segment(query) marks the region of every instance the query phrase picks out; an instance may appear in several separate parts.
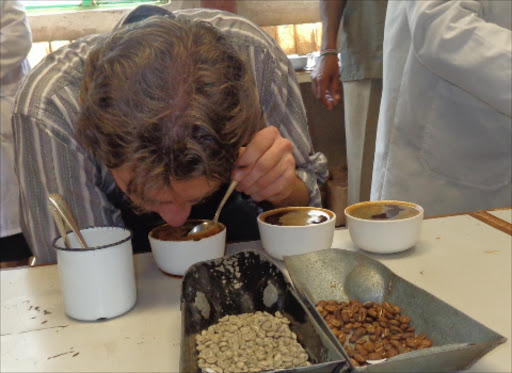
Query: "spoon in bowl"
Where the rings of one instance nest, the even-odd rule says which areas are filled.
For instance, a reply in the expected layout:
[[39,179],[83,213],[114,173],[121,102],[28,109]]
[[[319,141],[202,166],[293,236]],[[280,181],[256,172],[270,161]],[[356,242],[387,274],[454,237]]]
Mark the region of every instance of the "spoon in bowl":
[[70,247],[69,239],[67,235],[67,228],[71,229],[76,236],[82,248],[87,248],[87,245],[81,233],[75,218],[68,204],[62,195],[57,193],[53,193],[48,195],[49,201],[49,207],[61,235],[67,248],[71,248]]
[[227,190],[217,209],[215,214],[213,220],[205,221],[195,226],[189,231],[187,235],[191,235],[200,233],[209,230],[217,225],[220,213],[226,202],[229,197],[232,193],[236,187],[238,183],[237,181],[233,180]]

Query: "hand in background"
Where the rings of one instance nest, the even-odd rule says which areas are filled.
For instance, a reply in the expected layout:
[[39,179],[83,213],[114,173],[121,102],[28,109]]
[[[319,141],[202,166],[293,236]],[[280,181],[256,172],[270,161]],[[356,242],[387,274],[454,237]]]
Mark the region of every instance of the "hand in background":
[[340,99],[340,84],[338,59],[336,54],[328,54],[319,57],[315,67],[311,74],[313,92],[316,98],[319,99],[328,110],[332,110],[338,103]]

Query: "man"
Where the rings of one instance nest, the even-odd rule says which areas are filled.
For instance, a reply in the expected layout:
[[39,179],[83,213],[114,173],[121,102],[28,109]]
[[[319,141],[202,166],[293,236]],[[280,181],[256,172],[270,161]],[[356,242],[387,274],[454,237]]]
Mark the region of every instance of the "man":
[[0,1],[0,26],[1,30],[0,53],[0,138],[1,144],[0,165],[1,169],[0,176],[1,187],[0,192],[0,240],[1,244],[0,255],[0,262],[26,259],[32,254],[21,232],[19,217],[19,201],[18,184],[14,169],[14,143],[11,122],[11,114],[14,103],[14,98],[20,83],[30,70],[30,65],[27,58],[32,45],[32,35],[23,4],[19,1]]
[[424,207],[426,216],[456,213],[511,206],[512,202],[511,174],[512,170],[512,64],[511,1],[425,1],[395,1],[389,3],[385,27],[383,96],[379,119],[371,199],[401,199],[418,203]]
[[[356,0],[321,0],[320,4],[323,30],[322,35],[322,50],[312,75],[312,87],[314,95],[330,110],[338,103],[341,97],[340,90],[340,78],[343,83],[344,121],[346,140],[348,179],[348,205],[370,199],[371,179],[372,175],[376,132],[382,89],[382,48],[387,0],[364,1]],[[340,49],[341,68],[338,64],[338,44]],[[340,34],[340,22],[342,26]]]
[[164,221],[173,226],[181,226],[189,217],[212,218],[219,199],[231,179],[239,180],[236,194],[219,219],[226,224],[231,239],[254,239],[257,233],[256,216],[264,208],[289,205],[321,205],[318,183],[323,182],[327,175],[325,156],[313,151],[307,128],[305,112],[294,72],[286,56],[275,42],[257,26],[242,17],[216,10],[190,9],[168,14],[161,8],[142,6],[126,17],[111,34],[85,37],[50,55],[33,71],[20,91],[14,117],[17,146],[17,160],[23,208],[22,226],[39,263],[56,261],[50,241],[58,235],[47,207],[47,194],[60,193],[67,199],[81,227],[93,225],[124,225],[135,231],[134,250],[148,250],[147,237],[148,230]]

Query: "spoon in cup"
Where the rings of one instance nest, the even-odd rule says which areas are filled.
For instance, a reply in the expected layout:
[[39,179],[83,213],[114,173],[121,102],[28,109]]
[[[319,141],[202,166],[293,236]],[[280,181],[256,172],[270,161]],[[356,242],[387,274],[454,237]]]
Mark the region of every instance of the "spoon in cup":
[[206,231],[216,226],[220,215],[220,213],[226,202],[229,197],[232,193],[236,187],[238,183],[237,181],[233,180],[229,186],[215,213],[213,220],[205,221],[197,225],[190,230],[187,235],[191,235],[201,233]]
[[84,249],[88,247],[81,233],[75,218],[72,212],[70,207],[66,201],[63,196],[57,193],[53,193],[48,195],[50,212],[51,212],[66,246],[68,249],[70,246],[69,239],[67,235],[67,228],[71,229],[76,236],[81,245]]

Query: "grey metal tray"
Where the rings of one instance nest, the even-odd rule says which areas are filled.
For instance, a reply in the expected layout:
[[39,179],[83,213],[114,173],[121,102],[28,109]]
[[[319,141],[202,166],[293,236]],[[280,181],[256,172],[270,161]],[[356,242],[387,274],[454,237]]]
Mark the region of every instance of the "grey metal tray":
[[290,327],[310,357],[312,366],[281,370],[279,372],[347,372],[350,367],[343,355],[321,328],[295,292],[292,286],[272,259],[265,255],[250,250],[215,260],[201,262],[194,265],[185,273],[182,285],[181,304],[182,326],[180,361],[180,372],[200,372],[197,362],[196,335],[226,315],[263,311],[273,314],[278,310],[291,321]]
[[434,347],[397,355],[379,364],[362,367],[353,367],[351,363],[351,369],[368,372],[446,372],[466,369],[487,353],[498,345],[505,342],[506,338],[500,335],[431,294],[398,276],[380,262],[360,253],[338,249],[329,249],[284,258],[288,272],[296,289],[313,316],[321,327],[348,361],[346,353],[321,316],[313,306],[321,300],[330,300],[345,301],[355,299],[363,303],[370,301],[381,303],[386,301],[400,306],[403,313],[410,317],[417,333],[423,333],[433,339]]

